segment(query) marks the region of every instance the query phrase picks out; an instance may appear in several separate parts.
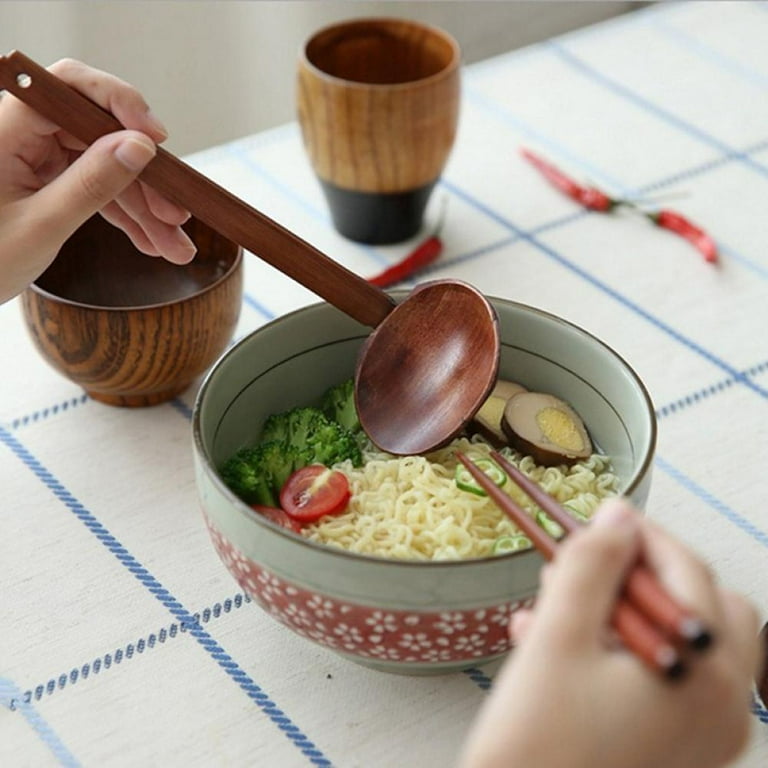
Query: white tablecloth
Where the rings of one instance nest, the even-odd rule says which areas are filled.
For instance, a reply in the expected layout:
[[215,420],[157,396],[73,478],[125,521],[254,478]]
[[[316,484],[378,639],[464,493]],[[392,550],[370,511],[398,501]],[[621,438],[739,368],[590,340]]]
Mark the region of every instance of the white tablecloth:
[[[430,206],[427,227],[434,223],[442,197],[448,197],[444,255],[424,276],[463,278],[491,295],[505,296],[558,314],[596,334],[625,357],[645,381],[657,406],[660,434],[648,514],[699,550],[725,584],[749,594],[765,615],[768,608],[766,465],[768,454],[768,10],[765,2],[663,4],[472,66],[464,72],[462,117],[455,151]],[[17,766],[402,766],[449,766],[499,665],[432,679],[392,676],[363,669],[300,639],[244,599],[213,551],[200,514],[192,473],[190,421],[195,391],[157,408],[128,410],[96,404],[45,365],[30,344],[15,300],[0,308],[0,765]],[[419,242],[384,248],[358,246],[336,235],[301,146],[298,127],[291,124],[192,156],[192,164],[363,276],[372,274]],[[624,196],[685,192],[669,204],[706,228],[718,242],[722,263],[713,268],[687,243],[633,215],[587,213],[552,188],[518,154],[520,145],[535,148],[575,174]],[[248,257],[245,301],[238,336],[316,298],[255,258]],[[755,703],[752,743],[738,766],[762,768],[768,763],[768,711]]]

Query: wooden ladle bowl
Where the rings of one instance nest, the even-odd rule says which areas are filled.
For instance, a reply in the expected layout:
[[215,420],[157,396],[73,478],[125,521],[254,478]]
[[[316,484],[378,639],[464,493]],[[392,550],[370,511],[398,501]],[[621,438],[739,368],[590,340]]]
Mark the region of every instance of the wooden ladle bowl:
[[198,247],[198,255],[189,265],[179,266],[160,258],[149,258],[134,247],[126,235],[96,215],[70,236],[49,268],[22,295],[23,314],[31,336],[43,358],[59,372],[85,389],[93,399],[116,406],[146,406],[165,402],[184,391],[215,362],[230,342],[240,313],[243,281],[242,249],[193,217],[184,228]]

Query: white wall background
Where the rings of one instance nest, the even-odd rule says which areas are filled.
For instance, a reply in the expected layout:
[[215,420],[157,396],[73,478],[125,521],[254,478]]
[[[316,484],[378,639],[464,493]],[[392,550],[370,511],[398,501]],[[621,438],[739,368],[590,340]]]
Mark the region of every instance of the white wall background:
[[278,2],[262,0],[88,0],[0,0],[0,53],[18,49],[45,66],[64,56],[74,57],[116,74],[138,86],[172,134],[166,146],[181,155],[294,119],[294,65],[301,42],[315,29],[340,18],[376,15],[407,16],[443,27],[457,37],[467,63],[629,10],[634,3],[574,0],[570,2],[457,0],[444,2],[285,0]]

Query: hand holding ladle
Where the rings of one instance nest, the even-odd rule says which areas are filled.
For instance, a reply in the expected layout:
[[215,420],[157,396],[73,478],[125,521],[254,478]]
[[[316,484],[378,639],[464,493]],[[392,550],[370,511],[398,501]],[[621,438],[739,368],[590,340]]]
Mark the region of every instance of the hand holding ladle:
[[[420,285],[399,305],[387,294],[350,271],[160,147],[139,179],[174,201],[226,237],[239,244],[358,321],[375,329],[362,348],[356,372],[356,400],[363,429],[380,448],[395,454],[423,453],[448,441],[458,433],[484,402],[497,376],[499,355],[498,321],[493,307],[475,288],[458,281],[436,281]],[[110,114],[17,50],[0,58],[0,86],[88,145],[102,136],[124,127]]]

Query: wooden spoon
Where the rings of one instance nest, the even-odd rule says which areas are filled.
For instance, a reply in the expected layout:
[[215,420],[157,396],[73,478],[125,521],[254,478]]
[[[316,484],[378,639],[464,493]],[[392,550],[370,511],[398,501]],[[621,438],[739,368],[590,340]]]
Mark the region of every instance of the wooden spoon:
[[[422,453],[446,443],[458,433],[480,407],[490,391],[497,376],[500,346],[496,311],[479,291],[460,281],[436,281],[420,285],[399,305],[387,294],[345,268],[160,147],[156,155],[140,176],[140,180],[173,200],[214,229],[267,262],[363,324],[376,328],[362,348],[356,373],[356,401],[363,428],[378,447],[394,454]],[[104,135],[125,128],[113,116],[17,50],[0,57],[0,86],[88,145]]]

